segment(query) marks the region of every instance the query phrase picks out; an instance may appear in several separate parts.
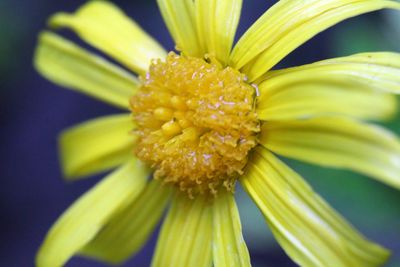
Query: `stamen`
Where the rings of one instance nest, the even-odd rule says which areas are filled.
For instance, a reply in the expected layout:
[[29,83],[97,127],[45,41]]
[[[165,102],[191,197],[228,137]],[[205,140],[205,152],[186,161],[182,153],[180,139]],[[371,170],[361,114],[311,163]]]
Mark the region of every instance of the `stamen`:
[[168,137],[171,137],[176,135],[180,133],[181,133],[182,128],[180,127],[179,123],[174,120],[172,120],[168,122],[164,124],[163,123],[162,130],[164,135]]
[[173,118],[174,114],[173,110],[172,110],[168,108],[161,107],[156,109],[155,108],[154,113],[155,117],[160,120],[165,121],[171,120]]

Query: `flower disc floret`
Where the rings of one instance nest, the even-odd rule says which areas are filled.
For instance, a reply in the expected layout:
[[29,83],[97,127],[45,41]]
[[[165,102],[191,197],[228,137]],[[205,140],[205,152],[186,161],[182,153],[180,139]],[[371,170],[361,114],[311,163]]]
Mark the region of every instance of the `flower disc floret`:
[[143,84],[139,91],[131,100],[131,106],[138,129],[135,132],[139,137],[135,152],[140,159],[150,164],[155,170],[154,177],[175,185],[192,196],[196,194],[214,194],[222,187],[232,192],[236,180],[246,165],[249,151],[257,145],[256,136],[260,129],[255,108],[256,89],[247,83],[244,75],[229,67],[223,68],[216,62],[208,60],[178,55],[171,51],[165,61],[154,59],[146,76],[141,78]]

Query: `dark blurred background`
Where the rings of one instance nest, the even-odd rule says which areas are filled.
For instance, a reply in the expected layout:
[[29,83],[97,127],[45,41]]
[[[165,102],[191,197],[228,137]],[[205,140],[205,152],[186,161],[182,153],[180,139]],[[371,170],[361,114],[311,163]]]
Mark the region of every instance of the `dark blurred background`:
[[[33,266],[35,254],[47,231],[56,218],[77,198],[99,180],[100,176],[73,183],[64,183],[58,163],[57,136],[61,130],[82,121],[119,111],[75,92],[61,89],[42,78],[32,67],[32,57],[38,33],[46,27],[46,19],[53,13],[59,11],[73,11],[86,1],[20,0],[0,0],[0,176],[2,182],[0,188],[0,266],[15,267]],[[346,171],[330,170],[306,165],[293,161],[287,162],[304,176],[320,194],[324,197],[367,237],[394,251],[388,267],[400,266],[400,192],[361,176]],[[348,20],[319,35],[290,55],[280,66],[289,66],[308,63],[330,57],[346,55],[358,52],[385,50],[400,52],[400,14],[390,11],[382,11]],[[251,253],[253,266],[295,266],[274,241],[260,214],[245,194],[239,191],[237,195],[243,220],[244,234]],[[169,50],[174,47],[161,18],[154,0],[120,0],[115,2]],[[276,1],[244,0],[243,12],[239,30],[239,35],[269,7]],[[123,266],[148,266],[156,239],[156,234],[138,256]],[[66,265],[73,267],[106,266],[99,263],[75,257]],[[399,116],[393,121],[385,125],[399,134],[400,121]]]

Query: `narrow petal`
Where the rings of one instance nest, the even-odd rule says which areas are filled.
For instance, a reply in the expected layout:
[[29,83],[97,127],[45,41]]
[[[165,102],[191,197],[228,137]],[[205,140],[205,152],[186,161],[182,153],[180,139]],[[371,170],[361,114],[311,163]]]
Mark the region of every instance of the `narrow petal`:
[[98,232],[117,211],[122,209],[136,197],[141,191],[144,188],[149,171],[136,159],[132,160],[111,174],[93,188],[74,203],[58,220],[50,230],[36,258],[36,263],[38,267],[61,267],[77,252],[94,238]]
[[299,121],[271,122],[265,123],[262,128],[262,133],[260,137],[260,143],[268,149],[281,155],[316,164],[333,167],[349,169],[365,174],[394,187],[400,189],[400,143],[396,136],[380,127],[363,123],[350,119],[330,117],[322,117]]
[[269,81],[267,81],[259,86],[261,96],[258,102],[257,109],[258,119],[266,121],[290,120],[310,118],[314,116],[329,115],[343,115],[356,118],[375,120],[385,120],[393,117],[397,110],[397,100],[395,96],[360,87],[347,85],[343,83],[331,83],[328,81],[320,81],[306,82],[298,84],[292,84],[285,86],[274,87],[272,92]]
[[113,264],[120,264],[125,261],[131,256],[139,251],[146,242],[159,221],[168,202],[170,190],[165,186],[160,185],[159,181],[152,180],[138,197],[122,211],[111,219],[107,224],[92,241],[81,250],[81,254],[90,257]]
[[193,0],[157,0],[158,5],[168,29],[176,44],[176,48],[180,51],[187,55],[192,56],[202,57],[204,54],[204,50],[199,41],[197,32],[195,14],[195,8]]
[[195,1],[196,9],[196,18],[200,42],[202,42],[206,48],[206,52],[211,55],[216,57],[220,62],[227,65],[232,46],[236,31],[240,16],[242,4],[242,0],[229,0],[225,1],[211,0],[202,0],[200,1]]
[[178,195],[173,201],[171,208],[161,230],[154,257],[153,256],[152,267],[185,267],[190,266],[203,267],[208,267],[212,266],[212,211],[209,200],[199,196],[192,200],[185,195]]
[[386,52],[373,52],[369,53],[362,53],[344,57],[330,59],[321,61],[311,64],[280,70],[268,72],[263,78],[271,81],[274,86],[281,86],[304,82],[320,81],[322,80],[331,83],[337,83],[342,82],[346,84],[366,87],[389,93],[400,94],[400,53]]
[[64,173],[68,179],[74,179],[92,174],[109,169],[118,165],[133,157],[133,146],[135,138],[130,132],[135,127],[129,114],[124,115],[113,115],[92,120],[78,125],[64,131],[60,137],[60,143],[61,159]]
[[213,261],[215,267],[229,267],[233,266],[238,267],[249,267],[251,266],[249,254],[248,250],[242,235],[242,229],[239,214],[233,195],[229,192],[223,192],[218,194],[218,196],[215,200],[213,207]]
[[317,115],[338,114],[367,119],[383,119],[393,116],[397,108],[396,98],[387,93],[400,93],[400,54],[394,53],[382,52],[380,53],[366,53],[340,58],[336,58],[298,67],[269,72],[263,77],[264,81],[259,84],[260,97],[258,104],[258,115],[261,120],[275,120],[304,118]]
[[138,80],[132,75],[115,65],[108,62],[102,58],[94,55],[61,37],[55,34],[48,32],[43,32],[40,36],[38,45],[35,56],[35,65],[37,70],[48,79],[55,83],[67,88],[79,91],[106,102],[128,110],[130,97],[134,94],[139,84]]
[[298,264],[302,266],[333,266],[337,267],[360,266],[380,266],[386,261],[389,255],[387,250],[367,240],[350,225],[316,194],[302,178],[265,149],[257,149],[252,160],[249,164],[248,171],[241,180],[243,185],[263,214],[277,240],[289,256]]
[[354,16],[373,11],[386,8],[400,9],[400,4],[394,1],[374,0],[310,0],[304,1],[282,0],[271,8],[245,33],[236,46],[231,57],[231,63],[238,69],[243,67],[252,82],[270,69],[288,54],[305,42],[320,32],[344,20]]
[[117,7],[109,1],[90,1],[84,5],[73,14],[63,13],[58,13],[50,18],[49,25],[56,28],[67,27],[73,29],[80,37],[93,46],[103,51],[116,59],[129,68],[138,73],[145,73],[152,59],[164,58],[166,54],[163,48],[151,37],[145,32],[132,20],[128,17]]

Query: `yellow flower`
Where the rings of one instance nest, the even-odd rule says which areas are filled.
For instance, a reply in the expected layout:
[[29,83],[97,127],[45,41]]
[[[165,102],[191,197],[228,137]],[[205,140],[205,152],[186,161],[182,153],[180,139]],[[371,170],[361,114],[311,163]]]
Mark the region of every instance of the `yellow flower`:
[[[58,13],[51,17],[49,24],[52,28],[69,27],[88,43],[121,63],[125,69],[96,56],[54,33],[44,31],[40,36],[35,61],[36,67],[45,77],[62,86],[77,90],[122,108],[130,110],[131,114],[113,115],[87,122],[65,131],[60,137],[62,165],[67,178],[74,179],[119,167],[71,206],[52,227],[37,256],[37,267],[56,267],[64,265],[71,257],[78,254],[115,264],[123,262],[141,248],[160,220],[167,205],[171,203],[162,228],[152,263],[153,267],[206,266],[250,266],[249,254],[241,233],[241,225],[233,194],[235,182],[239,181],[261,211],[277,240],[289,256],[301,266],[380,266],[390,256],[387,250],[367,240],[320,198],[301,177],[278,159],[276,154],[320,165],[357,171],[396,188],[400,188],[400,144],[397,138],[387,131],[361,120],[380,120],[390,117],[396,110],[396,99],[391,93],[400,93],[400,54],[387,52],[367,53],[326,60],[303,66],[280,70],[270,69],[293,50],[323,30],[345,19],[364,13],[385,8],[400,9],[399,2],[379,0],[281,0],[258,19],[231,50],[241,10],[242,0],[157,0],[161,12],[180,53],[167,52],[113,4],[105,1],[90,1],[73,14]],[[139,74],[139,79],[129,71]]]

